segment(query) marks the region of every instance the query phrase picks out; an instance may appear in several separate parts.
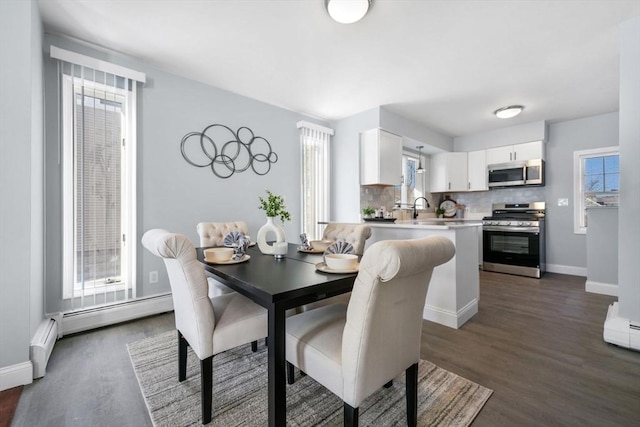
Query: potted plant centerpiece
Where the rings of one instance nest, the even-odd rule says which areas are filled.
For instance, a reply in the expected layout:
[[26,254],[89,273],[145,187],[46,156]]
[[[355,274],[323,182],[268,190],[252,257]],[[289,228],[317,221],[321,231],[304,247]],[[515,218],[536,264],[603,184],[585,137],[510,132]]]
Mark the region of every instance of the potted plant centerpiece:
[[275,236],[275,243],[286,242],[286,236],[283,228],[274,222],[274,217],[279,217],[283,223],[291,220],[290,214],[286,209],[283,197],[266,190],[267,194],[267,198],[265,199],[259,196],[260,205],[259,209],[264,210],[267,216],[267,222],[259,230],[256,238],[258,247],[263,254],[274,254],[274,245],[267,244],[267,236],[271,231]]
[[362,210],[364,218],[372,218],[375,213],[375,209],[370,206],[368,206],[364,208]]

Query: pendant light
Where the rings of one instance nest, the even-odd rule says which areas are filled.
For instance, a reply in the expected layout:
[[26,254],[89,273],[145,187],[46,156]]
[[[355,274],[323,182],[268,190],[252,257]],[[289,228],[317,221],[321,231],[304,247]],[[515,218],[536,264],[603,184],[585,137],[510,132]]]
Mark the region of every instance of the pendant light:
[[344,24],[349,24],[357,22],[365,16],[370,6],[370,0],[325,0],[325,5],[329,14],[336,22]]
[[423,168],[421,160],[422,160],[421,151],[423,147],[424,146],[418,146],[416,147],[419,151],[419,162],[418,167],[416,170],[417,173],[421,174],[425,172],[425,169]]

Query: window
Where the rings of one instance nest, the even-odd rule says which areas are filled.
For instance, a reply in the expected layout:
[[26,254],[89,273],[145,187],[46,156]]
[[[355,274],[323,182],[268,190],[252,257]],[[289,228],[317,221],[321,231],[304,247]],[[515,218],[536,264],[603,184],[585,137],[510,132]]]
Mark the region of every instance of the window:
[[586,209],[590,207],[603,206],[619,206],[619,148],[615,146],[574,152],[574,233],[586,233],[588,216]]
[[317,240],[321,238],[325,226],[317,222],[328,222],[330,214],[330,140],[333,130],[312,123],[301,121],[296,124],[301,132],[300,136],[301,148],[301,192],[302,210],[301,232],[306,233],[309,240]]
[[[416,198],[425,196],[425,180],[426,172],[420,173],[416,171],[420,162],[417,156],[409,152],[404,152],[402,158],[402,184],[396,187],[396,204],[400,204],[400,206],[413,206],[414,201]],[[418,206],[426,207],[424,204],[424,200],[420,200]]]
[[69,312],[130,299],[136,297],[135,276],[135,162],[136,80],[105,71],[105,63],[53,47],[51,55],[60,59],[58,64],[61,96],[62,159],[63,259],[63,289],[64,311]]

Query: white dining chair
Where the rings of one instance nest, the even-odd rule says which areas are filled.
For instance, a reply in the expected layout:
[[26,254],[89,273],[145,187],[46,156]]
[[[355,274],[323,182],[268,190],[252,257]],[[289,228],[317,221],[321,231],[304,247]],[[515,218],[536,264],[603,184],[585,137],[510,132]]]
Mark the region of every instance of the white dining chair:
[[[329,223],[323,232],[322,240],[342,240],[349,243],[353,246],[355,255],[363,255],[366,240],[370,238],[372,234],[371,227],[365,224],[347,223]],[[338,303],[348,303],[351,293],[347,293],[318,301],[301,306],[299,311],[305,311],[331,304]]]
[[[243,221],[233,221],[229,222],[201,222],[197,224],[197,232],[199,236],[201,247],[223,246],[225,237],[232,231],[239,231],[247,235],[248,233],[248,225]],[[234,291],[208,274],[209,292],[209,296],[212,297],[232,292]]]
[[349,303],[329,305],[286,318],[286,354],[288,372],[296,366],[343,400],[345,427],[358,425],[358,408],[366,398],[405,371],[406,385],[407,424],[415,427],[417,420],[417,389],[423,309],[432,272],[435,267],[448,261],[454,256],[455,248],[450,240],[439,235],[415,240],[380,241],[370,246],[362,259]]
[[267,310],[236,292],[209,298],[208,293],[208,284],[202,265],[197,259],[195,248],[186,236],[172,233],[161,229],[151,229],[142,236],[142,245],[155,255],[163,259],[169,276],[175,315],[175,322],[178,333],[178,378],[180,382],[186,380],[187,351],[189,345],[201,363],[201,407],[203,425],[212,420],[212,394],[213,356],[217,354],[241,345],[256,341],[267,336]]

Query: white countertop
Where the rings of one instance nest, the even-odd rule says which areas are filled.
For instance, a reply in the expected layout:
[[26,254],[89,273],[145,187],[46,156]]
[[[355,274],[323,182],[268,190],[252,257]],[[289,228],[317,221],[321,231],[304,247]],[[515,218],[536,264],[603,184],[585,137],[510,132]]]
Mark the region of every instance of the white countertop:
[[396,220],[395,223],[388,222],[366,221],[362,222],[372,227],[395,228],[424,229],[432,229],[437,230],[476,227],[482,226],[482,221],[475,219],[467,219],[463,218],[459,219],[455,218],[446,218],[442,219],[435,218],[431,219],[401,220]]

